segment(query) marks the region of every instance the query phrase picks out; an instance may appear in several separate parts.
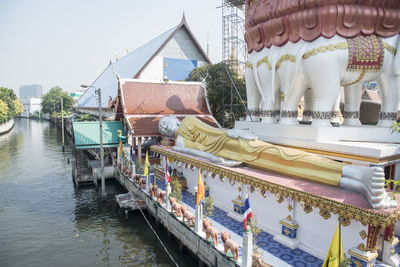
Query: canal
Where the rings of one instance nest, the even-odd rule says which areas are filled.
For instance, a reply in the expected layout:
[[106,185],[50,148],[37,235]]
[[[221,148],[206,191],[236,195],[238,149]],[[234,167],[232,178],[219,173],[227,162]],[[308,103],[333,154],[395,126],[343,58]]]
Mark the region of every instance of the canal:
[[[116,181],[107,181],[106,187],[107,197],[102,199],[100,192],[93,186],[83,187],[78,190],[74,188],[71,176],[71,167],[68,163],[68,158],[74,157],[68,139],[65,153],[61,151],[60,131],[48,122],[42,122],[24,119],[16,119],[15,126],[10,133],[0,136],[0,266],[175,266],[139,212],[130,212],[128,219],[119,211],[114,201],[114,195],[126,192]],[[198,263],[186,253],[179,253],[177,241],[168,239],[166,231],[156,226],[155,221],[149,220],[169,251],[180,266],[194,266]]]

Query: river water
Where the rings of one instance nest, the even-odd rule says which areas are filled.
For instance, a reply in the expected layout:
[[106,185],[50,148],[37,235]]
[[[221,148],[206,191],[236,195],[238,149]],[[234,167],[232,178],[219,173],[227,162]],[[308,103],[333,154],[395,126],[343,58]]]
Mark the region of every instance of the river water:
[[[114,203],[114,195],[126,192],[116,181],[107,181],[106,186],[107,198],[102,198],[98,190],[92,186],[75,189],[71,177],[71,165],[66,161],[74,156],[68,140],[65,153],[61,151],[60,131],[48,122],[42,122],[24,119],[16,119],[14,128],[10,133],[0,136],[0,266],[174,266],[172,262],[147,224],[139,211],[131,212],[127,220]],[[194,266],[198,263],[189,255],[179,252],[177,241],[168,239],[166,231],[156,226],[154,221],[146,214],[154,228],[179,266]]]

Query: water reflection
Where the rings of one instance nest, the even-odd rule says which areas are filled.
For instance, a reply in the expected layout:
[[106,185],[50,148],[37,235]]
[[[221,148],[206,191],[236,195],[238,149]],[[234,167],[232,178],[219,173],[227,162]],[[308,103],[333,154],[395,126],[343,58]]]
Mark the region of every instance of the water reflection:
[[[60,132],[47,122],[20,119],[16,120],[14,129],[8,134],[0,136],[0,266],[171,266],[172,263],[139,212],[131,212],[128,219],[119,213],[114,200],[115,194],[124,193],[124,189],[115,181],[106,181],[107,198],[103,198],[94,187],[83,187],[78,190],[74,188],[71,176],[71,166],[67,164],[67,159],[73,157],[73,152],[68,145],[70,140],[66,139],[67,144],[65,154],[61,150]],[[156,227],[151,219],[150,220],[168,249],[181,266],[193,266],[197,264],[190,256],[179,254],[176,241],[167,239],[165,230]]]

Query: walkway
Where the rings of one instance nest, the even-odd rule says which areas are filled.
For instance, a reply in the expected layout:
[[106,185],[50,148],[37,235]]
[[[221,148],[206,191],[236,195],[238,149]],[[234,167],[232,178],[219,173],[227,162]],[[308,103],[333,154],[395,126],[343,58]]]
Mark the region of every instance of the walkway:
[[[291,266],[302,267],[320,267],[324,261],[298,248],[293,250],[286,246],[274,240],[272,235],[262,231],[258,236],[258,240],[257,244],[262,250],[262,258],[268,263],[274,266],[283,266],[287,264]],[[214,206],[213,215],[209,217],[214,221],[236,234],[241,238],[243,235],[243,223],[236,220],[228,216],[226,212]],[[187,205],[193,209],[195,208],[195,197],[187,191],[183,191],[182,197],[182,201]],[[164,181],[157,180],[157,184],[160,189],[165,189]],[[151,177],[151,181],[153,181],[154,177]],[[241,256],[241,247],[239,253]],[[218,227],[213,224],[219,231]],[[235,239],[232,235],[232,239],[235,240]]]

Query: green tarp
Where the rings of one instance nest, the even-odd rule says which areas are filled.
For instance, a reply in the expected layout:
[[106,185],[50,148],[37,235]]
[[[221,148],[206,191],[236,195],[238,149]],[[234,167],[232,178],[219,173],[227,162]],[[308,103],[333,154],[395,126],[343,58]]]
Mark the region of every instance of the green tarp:
[[[90,121],[88,122],[73,122],[74,142],[76,149],[100,148],[100,140],[99,121]],[[122,132],[122,136],[125,137],[124,128],[122,122],[118,121],[102,121],[103,131],[103,147],[118,147],[119,143],[118,132],[116,131],[121,130]],[[123,138],[121,142],[126,143],[126,138]]]

